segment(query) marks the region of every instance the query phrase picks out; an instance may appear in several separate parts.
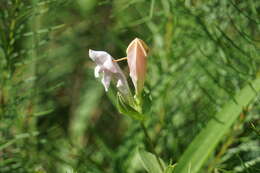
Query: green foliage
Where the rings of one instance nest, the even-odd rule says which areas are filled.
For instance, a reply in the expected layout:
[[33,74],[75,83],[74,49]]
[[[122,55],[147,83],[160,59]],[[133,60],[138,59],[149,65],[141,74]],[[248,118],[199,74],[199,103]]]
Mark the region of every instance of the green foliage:
[[[146,170],[150,173],[162,173],[164,172],[161,167],[159,163],[157,161],[156,156],[155,156],[151,153],[145,151],[141,149],[139,149],[139,154],[142,162]],[[161,163],[164,163],[162,162],[164,161],[160,160]],[[165,169],[165,166],[162,168]]]
[[144,115],[140,113],[132,107],[126,103],[125,102],[121,95],[119,93],[117,96],[117,108],[120,113],[124,115],[126,115],[134,119],[134,120],[143,121],[144,121],[144,117],[145,119]]
[[[259,91],[260,63],[260,18],[259,13],[260,1],[250,0],[245,1],[161,0],[116,0],[112,1],[104,0],[1,0],[0,5],[0,168],[1,173],[46,172],[133,173],[156,172],[158,168],[158,157],[152,154],[151,145],[166,165],[165,172],[230,172],[234,173],[245,172],[254,173],[259,171],[260,157],[259,143],[260,103]],[[88,49],[108,51],[115,59],[125,57],[125,48],[137,36],[146,42],[150,49],[148,60],[148,71],[145,87],[150,89],[144,96],[144,107],[146,134],[139,122],[119,113],[116,106],[117,98],[110,93],[106,93],[93,73],[94,63],[88,58]],[[118,63],[127,75],[128,71],[126,62]],[[137,148],[146,148],[137,153]],[[147,135],[152,139],[147,142]],[[121,104],[121,108],[127,106]]]
[[184,172],[182,173],[188,172],[189,168],[194,173],[198,172],[209,155],[216,146],[224,134],[226,134],[230,127],[237,118],[242,111],[243,113],[243,108],[247,107],[251,100],[256,97],[256,93],[260,91],[260,78],[254,81],[253,81],[252,85],[249,85],[240,91],[236,96],[234,101],[232,100],[224,106],[223,110],[218,113],[215,118],[208,122],[207,125],[193,141],[178,163],[176,170],[176,172]]

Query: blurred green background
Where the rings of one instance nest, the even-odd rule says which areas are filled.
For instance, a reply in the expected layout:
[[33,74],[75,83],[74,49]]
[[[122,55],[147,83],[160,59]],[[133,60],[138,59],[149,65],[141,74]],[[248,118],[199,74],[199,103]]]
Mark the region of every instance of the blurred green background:
[[[222,1],[214,0],[57,0],[0,0],[0,146],[0,173],[32,172],[37,173],[53,172],[122,173],[146,173],[136,149],[145,145],[144,135],[138,122],[118,113],[114,104],[116,100],[110,97],[105,91],[99,80],[94,78],[94,63],[88,58],[88,49],[108,51],[114,58],[124,57],[127,45],[136,37],[145,41],[150,48],[146,85],[152,96],[151,113],[146,123],[150,135],[155,145],[155,149],[166,164],[176,163],[194,138],[206,125],[220,111],[227,102],[234,99],[234,94],[260,76],[260,1],[254,0],[243,1],[239,0]],[[205,162],[200,172],[238,172],[255,173],[260,171],[260,163],[259,130],[260,118],[259,92],[256,91],[254,99],[244,110]],[[127,62],[120,62],[120,66],[128,73]]]

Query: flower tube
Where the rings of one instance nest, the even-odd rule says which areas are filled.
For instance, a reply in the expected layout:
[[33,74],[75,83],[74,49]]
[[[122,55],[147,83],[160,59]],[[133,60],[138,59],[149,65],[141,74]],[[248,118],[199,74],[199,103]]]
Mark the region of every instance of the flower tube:
[[111,81],[112,80],[114,79],[116,82],[116,86],[121,94],[128,97],[131,96],[131,93],[125,76],[121,69],[117,63],[113,61],[113,57],[111,55],[104,51],[101,51],[89,50],[89,56],[96,64],[95,71],[94,73],[96,78],[102,77],[101,81],[104,87],[106,92],[108,91]]

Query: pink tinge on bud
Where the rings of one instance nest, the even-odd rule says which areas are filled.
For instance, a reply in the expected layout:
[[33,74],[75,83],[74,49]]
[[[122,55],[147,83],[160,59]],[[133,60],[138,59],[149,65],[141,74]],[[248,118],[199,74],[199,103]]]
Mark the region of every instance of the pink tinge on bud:
[[128,64],[130,72],[130,76],[134,85],[136,92],[137,96],[138,95],[142,92],[144,85],[146,73],[147,65],[148,46],[145,43],[145,42],[138,38],[135,38],[129,45],[126,51]]

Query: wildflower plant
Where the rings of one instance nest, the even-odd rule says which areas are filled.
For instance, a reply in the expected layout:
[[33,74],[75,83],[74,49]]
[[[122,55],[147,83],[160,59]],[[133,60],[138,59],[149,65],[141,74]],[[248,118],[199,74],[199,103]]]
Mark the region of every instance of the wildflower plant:
[[[147,62],[148,51],[148,47],[144,41],[136,37],[129,45],[126,50],[127,57],[116,60],[108,53],[103,51],[99,51],[89,50],[89,56],[96,64],[95,71],[94,69],[94,74],[96,78],[102,78],[101,81],[104,87],[106,92],[108,91],[111,81],[114,80],[116,84],[117,91],[116,96],[117,94],[117,105],[118,111],[122,113],[140,121],[144,121],[145,117],[145,113],[143,107],[144,99],[149,100],[149,97],[144,97],[147,96],[143,92],[146,74]],[[127,81],[127,78],[117,63],[117,61],[127,60],[130,73],[129,74],[133,83],[135,90],[134,95],[132,94]]]
[[[205,1],[194,1],[152,0],[148,1],[124,0],[111,1],[83,0],[0,0],[0,173],[9,173],[26,172],[31,173],[66,173],[70,172],[117,173],[185,173],[212,172],[254,173],[259,172],[260,140],[259,124],[260,120],[260,16],[260,1],[221,1],[217,0]],[[98,45],[108,52],[96,51]],[[86,59],[88,48],[95,49],[89,51],[89,58]],[[96,64],[94,75],[92,67]],[[149,63],[149,73],[146,72]]]
[[[154,148],[153,144],[145,126],[144,122],[146,118],[147,109],[144,108],[152,105],[147,105],[150,99],[144,91],[144,86],[146,74],[147,66],[147,58],[149,49],[145,42],[139,38],[135,38],[129,45],[126,50],[127,57],[116,60],[109,54],[103,51],[97,51],[89,50],[89,56],[96,64],[94,72],[96,78],[102,77],[101,81],[107,93],[112,79],[116,82],[117,93],[117,108],[119,112],[132,118],[139,121],[142,128],[147,141],[150,145],[150,149],[153,153],[156,160],[160,168],[160,172],[164,170],[164,167],[159,157]],[[135,91],[133,96],[126,79],[127,78],[122,71],[117,63],[117,61],[127,60],[128,65],[130,73],[129,74],[133,83]]]

